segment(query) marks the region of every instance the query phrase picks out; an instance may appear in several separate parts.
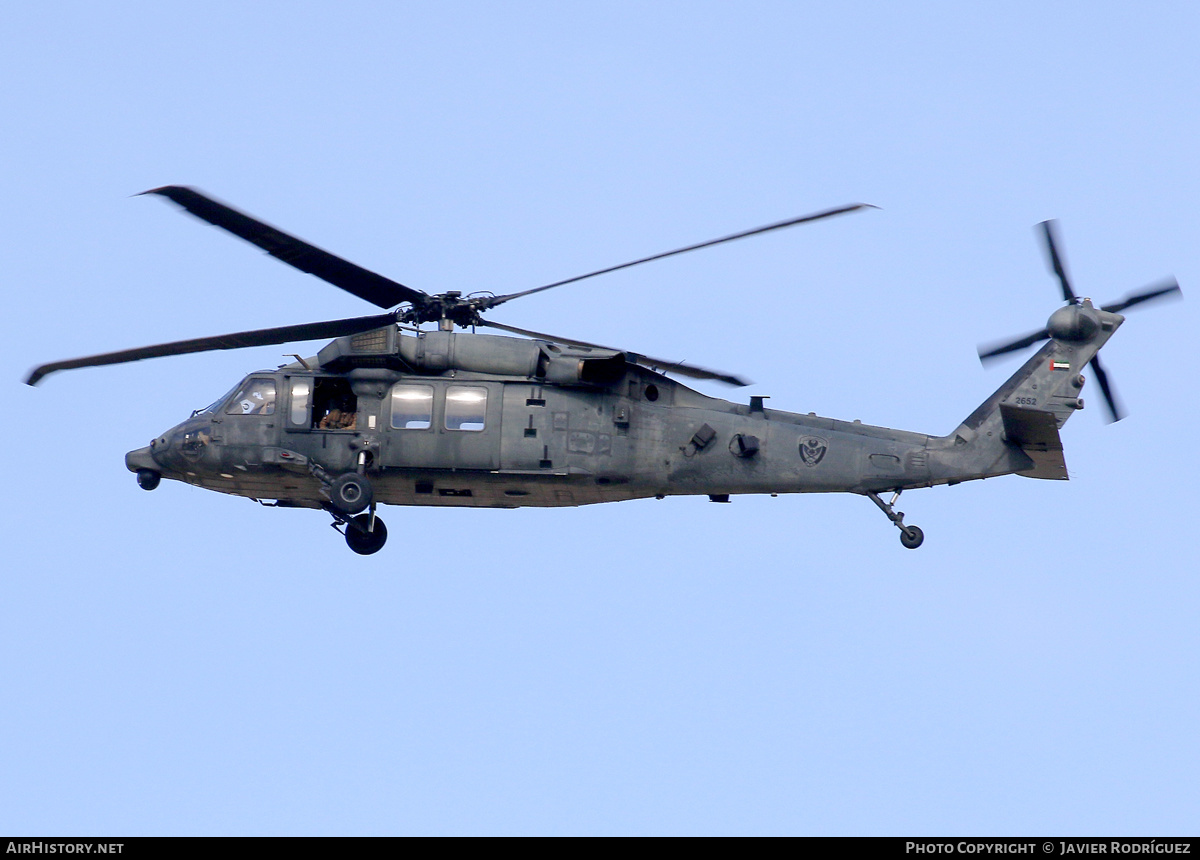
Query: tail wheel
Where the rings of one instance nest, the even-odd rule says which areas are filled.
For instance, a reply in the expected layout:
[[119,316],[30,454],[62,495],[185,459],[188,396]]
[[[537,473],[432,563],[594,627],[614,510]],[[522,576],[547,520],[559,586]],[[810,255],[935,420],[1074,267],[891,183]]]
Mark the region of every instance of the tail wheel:
[[373,530],[369,531],[371,516],[367,514],[360,514],[347,522],[345,530],[346,541],[351,550],[360,555],[369,555],[377,552],[385,545],[387,538],[387,529],[381,518],[375,517]]
[[371,503],[373,499],[373,491],[369,480],[364,476],[354,473],[345,473],[334,480],[330,486],[329,493],[331,503],[335,509],[344,514],[357,514],[365,510]]
[[923,543],[924,537],[923,532],[918,526],[907,526],[901,530],[900,537],[901,543],[905,548],[914,549],[918,548]]

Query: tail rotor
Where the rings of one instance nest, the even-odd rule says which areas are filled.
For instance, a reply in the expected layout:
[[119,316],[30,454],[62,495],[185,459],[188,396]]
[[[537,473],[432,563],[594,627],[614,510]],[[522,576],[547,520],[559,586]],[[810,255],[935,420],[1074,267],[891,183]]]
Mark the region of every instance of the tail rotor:
[[[1098,318],[1090,300],[1079,298],[1074,291],[1058,248],[1057,221],[1049,220],[1039,224],[1050,269],[1058,279],[1066,305],[1051,316],[1045,328],[1012,340],[979,348],[980,361],[985,364],[996,358],[1053,337],[1068,341],[1085,340],[1090,337],[1098,323]],[[1101,310],[1111,313],[1118,313],[1147,302],[1168,298],[1182,297],[1182,292],[1176,280],[1172,277],[1130,294],[1118,302],[1102,306]],[[1107,373],[1096,354],[1090,361],[1108,412],[1110,422],[1120,421],[1126,414],[1120,405]]]

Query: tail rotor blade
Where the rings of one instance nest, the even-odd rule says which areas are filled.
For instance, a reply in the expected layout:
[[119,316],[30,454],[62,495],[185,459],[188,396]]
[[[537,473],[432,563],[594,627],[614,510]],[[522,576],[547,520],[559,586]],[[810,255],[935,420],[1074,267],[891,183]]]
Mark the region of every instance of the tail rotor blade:
[[1103,306],[1103,310],[1114,313],[1119,313],[1124,310],[1145,302],[1165,297],[1182,297],[1182,292],[1176,279],[1172,277],[1156,284],[1137,293],[1132,293],[1118,302]]
[[982,363],[986,363],[990,360],[1011,352],[1025,348],[1039,341],[1047,339],[1050,335],[1048,330],[1044,328],[1021,338],[987,349],[980,347],[979,356]]
[[1090,361],[1110,415],[1110,423],[1122,420],[1126,413],[1121,409],[1109,380],[1108,376],[1100,362],[1098,354]]
[[1078,299],[1071,286],[1062,261],[1057,249],[1057,222],[1053,220],[1046,220],[1039,225],[1042,229],[1051,267],[1059,279],[1065,301],[1074,304],[1078,304]]

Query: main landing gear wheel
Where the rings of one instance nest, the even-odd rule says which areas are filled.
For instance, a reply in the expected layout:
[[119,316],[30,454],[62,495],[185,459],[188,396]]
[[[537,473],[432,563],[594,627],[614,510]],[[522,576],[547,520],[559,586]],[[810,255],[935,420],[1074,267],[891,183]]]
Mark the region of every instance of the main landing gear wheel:
[[918,526],[907,526],[901,530],[900,537],[901,542],[904,547],[910,549],[916,549],[923,543],[924,537],[923,532]]
[[333,480],[329,487],[330,502],[339,512],[351,515],[360,513],[369,507],[373,499],[373,492],[369,480],[364,476],[354,473],[345,473]]
[[360,555],[369,555],[377,552],[385,545],[387,538],[387,529],[381,518],[375,516],[373,530],[367,531],[371,526],[371,514],[360,514],[347,522],[345,528],[345,539],[351,550]]

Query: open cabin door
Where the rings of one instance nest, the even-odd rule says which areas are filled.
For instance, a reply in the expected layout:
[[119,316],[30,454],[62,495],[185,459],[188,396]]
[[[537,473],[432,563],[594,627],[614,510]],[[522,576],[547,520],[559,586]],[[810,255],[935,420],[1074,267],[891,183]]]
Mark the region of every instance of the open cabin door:
[[359,400],[354,393],[349,380],[342,376],[297,374],[284,377],[288,395],[284,426],[287,430],[285,447],[308,456],[327,470],[339,472],[352,470],[355,464],[351,441],[360,436]]

